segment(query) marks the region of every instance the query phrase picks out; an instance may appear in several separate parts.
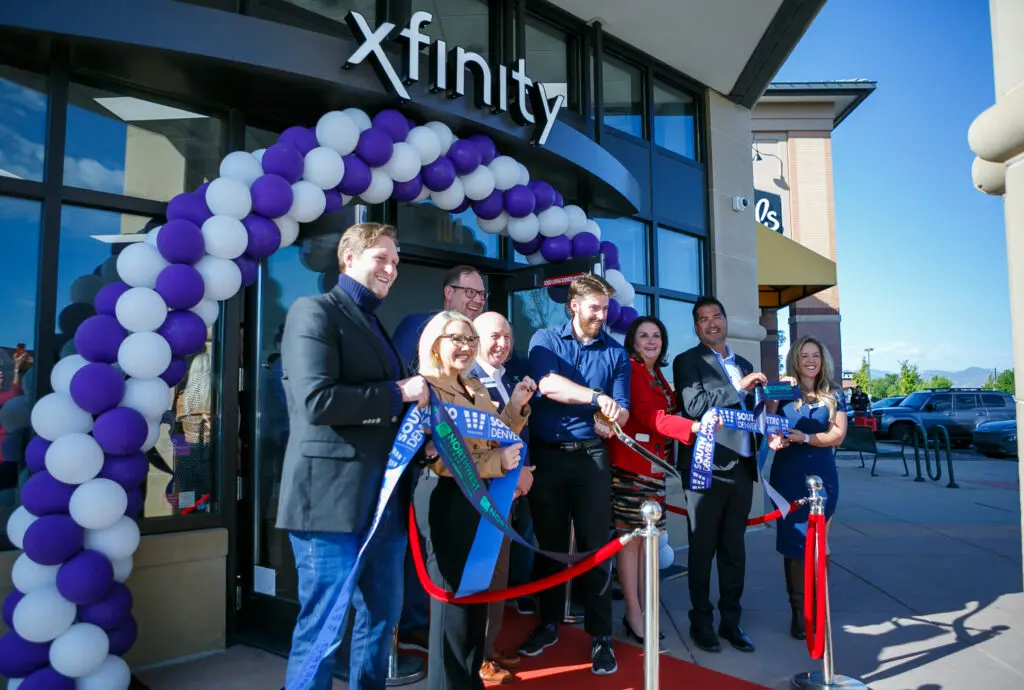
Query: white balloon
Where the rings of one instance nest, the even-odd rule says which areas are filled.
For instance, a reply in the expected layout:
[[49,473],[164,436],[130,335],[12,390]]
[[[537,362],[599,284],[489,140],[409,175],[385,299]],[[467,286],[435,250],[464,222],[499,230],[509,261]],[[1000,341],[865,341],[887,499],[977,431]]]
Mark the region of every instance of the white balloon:
[[139,379],[131,378],[126,381],[125,394],[120,406],[130,408],[139,412],[149,421],[158,421],[171,406],[170,393],[170,387],[160,378]]
[[666,544],[659,549],[659,569],[662,570],[671,566],[675,559],[675,552],[672,548]]
[[[273,219],[279,230],[281,238],[280,249],[289,246],[297,240],[300,230],[300,226],[298,221],[288,215]],[[325,208],[326,206],[326,196],[325,198]]]
[[332,148],[322,146],[310,150],[304,158],[304,166],[303,179],[311,183],[322,190],[328,190],[338,186],[344,175],[345,166],[340,154]]
[[421,191],[417,196],[411,203],[417,204],[425,201],[430,198],[432,193],[430,189],[424,186]]
[[[18,396],[5,403],[0,409],[0,425],[8,432],[13,432],[28,427],[31,423],[32,404],[30,399],[26,396]],[[31,370],[29,374],[35,373]],[[26,383],[29,377],[26,376]]]
[[261,163],[253,154],[243,151],[235,151],[227,155],[222,161],[219,168],[219,177],[236,180],[248,186],[263,175]]
[[148,430],[147,437],[141,449],[143,452],[147,452],[156,446],[159,441],[161,426],[158,420],[156,421],[148,421]]
[[154,228],[150,230],[146,233],[146,237],[144,242],[153,246],[157,246],[157,242],[158,234],[163,225]]
[[456,177],[451,186],[444,190],[432,192],[431,198],[435,205],[439,208],[446,211],[452,211],[462,204],[465,199],[464,187],[460,178]]
[[601,229],[598,223],[592,219],[587,219],[586,224],[584,232],[588,232],[594,234],[600,241],[601,235]]
[[98,669],[87,675],[77,678],[75,686],[76,690],[127,690],[131,683],[131,674],[128,664],[121,658],[114,655],[108,655]]
[[131,555],[124,558],[112,560],[112,563],[114,571],[114,577],[116,581],[123,583],[128,579],[133,569],[133,559]]
[[266,149],[259,149],[251,153],[262,166],[262,162]]
[[411,181],[420,171],[422,165],[419,151],[412,145],[405,142],[394,143],[392,156],[383,167],[384,170],[393,181],[402,183]]
[[530,265],[538,265],[543,264],[547,262],[540,251],[536,252],[536,253],[528,255],[525,257],[527,261]]
[[18,690],[21,686],[24,680],[24,679],[12,678],[8,679],[7,686],[7,690]]
[[131,333],[121,344],[118,351],[118,364],[126,375],[133,378],[148,379],[157,377],[165,371],[171,363],[172,353],[170,346],[165,338],[157,333],[150,332]]
[[157,248],[144,242],[137,242],[124,248],[117,257],[117,270],[121,280],[130,286],[155,288],[157,276],[170,264],[162,257]]
[[119,298],[115,306],[116,318],[121,325],[130,332],[155,331],[162,325],[166,319],[168,308],[163,298],[154,289],[139,287],[127,289]]
[[36,563],[29,558],[27,554],[22,553],[16,560],[11,570],[11,581],[15,588],[25,594],[44,587],[56,586],[57,572],[61,565],[47,566]]
[[63,358],[55,365],[51,373],[51,386],[54,392],[69,394],[71,380],[78,371],[89,362],[79,355],[75,354]]
[[62,597],[55,586],[38,588],[26,594],[15,607],[12,618],[13,628],[18,635],[29,642],[42,643],[50,642],[68,630],[74,622],[77,614],[77,606]]
[[377,204],[382,203],[391,197],[394,187],[394,182],[390,176],[381,168],[371,168],[371,182],[369,187],[360,196],[363,201],[369,204]]
[[430,127],[424,126],[418,126],[411,129],[406,139],[407,143],[415,148],[420,157],[420,163],[422,167],[434,163],[441,154],[442,140],[436,131]]
[[213,326],[219,315],[219,305],[216,300],[208,299],[203,299],[200,303],[191,309],[190,311],[200,316],[208,327]]
[[495,188],[501,191],[505,191],[518,184],[520,174],[519,163],[512,158],[507,156],[497,156],[488,166],[495,178]]
[[568,219],[568,226],[565,234],[571,238],[577,234],[586,230],[586,226],[587,218],[585,212],[579,206],[573,205],[566,205],[563,209]]
[[320,146],[332,149],[342,156],[349,155],[355,150],[361,130],[354,119],[347,112],[331,111],[321,117],[316,126],[316,137]]
[[6,529],[8,538],[16,549],[22,549],[24,535],[27,529],[39,518],[32,514],[23,506],[20,506],[13,511],[8,519]]
[[79,485],[89,481],[96,477],[102,469],[104,458],[103,450],[92,436],[87,433],[73,433],[59,438],[50,445],[45,454],[45,465],[48,472],[58,481],[71,485]]
[[204,256],[195,266],[196,270],[202,275],[205,286],[205,297],[217,301],[224,301],[234,296],[241,289],[242,279],[241,272],[237,265],[232,261],[222,258],[210,256]]
[[495,219],[477,219],[477,226],[483,231],[489,234],[499,234],[507,228],[509,221],[509,215],[503,210]]
[[51,393],[40,399],[31,410],[31,425],[38,435],[49,441],[55,441],[67,435],[77,433],[87,434],[92,431],[93,423],[92,415],[78,407],[68,394],[56,393]]
[[372,127],[372,120],[364,111],[358,108],[348,108],[342,111],[342,112],[350,118],[356,125],[360,133]]
[[461,177],[466,197],[472,200],[477,201],[487,198],[495,190],[495,180],[494,173],[486,166],[478,166],[474,171]]
[[613,297],[623,305],[629,304],[635,297],[635,289],[620,271],[616,269],[610,269],[605,272],[605,279],[614,290]]
[[540,225],[540,234],[546,237],[555,237],[564,234],[568,227],[568,217],[563,209],[557,206],[553,206],[537,214]]
[[536,215],[531,213],[527,216],[520,218],[510,218],[508,222],[508,234],[514,241],[521,242],[529,242],[536,238],[540,229],[539,221]]
[[530,180],[530,176],[528,171],[526,167],[522,164],[517,162],[518,163],[519,171],[518,184],[524,186],[528,184]]
[[230,260],[236,259],[244,253],[248,244],[248,234],[246,228],[239,219],[226,215],[214,215],[204,222],[201,229],[204,240],[205,250],[208,255]]
[[342,206],[344,206],[348,204],[354,197],[349,196],[344,194],[341,194],[342,202]]
[[308,223],[316,220],[323,214],[326,207],[326,197],[323,190],[311,182],[302,180],[292,185],[293,195],[293,203],[287,215],[299,223]]
[[103,629],[95,625],[87,623],[76,623],[53,642],[49,652],[50,665],[60,674],[72,678],[79,678],[90,674],[98,670],[109,653],[109,638]]
[[439,139],[440,147],[439,155],[445,155],[455,141],[455,137],[450,128],[443,123],[436,121],[427,122],[425,127],[429,129],[435,133]]
[[70,289],[70,298],[72,303],[93,304],[97,294],[104,284],[103,280],[99,275],[87,274],[76,279],[73,283]]
[[252,210],[252,201],[248,184],[235,179],[221,177],[212,181],[207,188],[205,194],[207,205],[213,215],[226,215],[242,221]]
[[84,543],[85,548],[95,550],[105,555],[113,561],[128,558],[138,549],[140,534],[138,526],[134,520],[126,516],[122,516],[114,525],[103,530],[86,530]]
[[126,511],[128,499],[125,489],[115,481],[104,478],[95,478],[78,486],[72,494],[69,505],[69,513],[72,519],[83,528],[93,530],[102,530],[113,526]]

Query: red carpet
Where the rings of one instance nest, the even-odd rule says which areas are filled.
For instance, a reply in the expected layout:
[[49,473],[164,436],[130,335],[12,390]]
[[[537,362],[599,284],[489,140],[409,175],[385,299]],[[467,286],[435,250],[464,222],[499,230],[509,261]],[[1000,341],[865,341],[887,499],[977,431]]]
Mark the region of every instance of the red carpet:
[[[519,680],[505,686],[487,686],[492,688],[503,687],[527,690],[642,690],[644,674],[642,649],[637,645],[616,641],[615,648],[619,669],[616,674],[604,677],[590,672],[591,638],[581,628],[566,625],[559,628],[559,643],[548,649],[539,658],[522,657],[522,666],[514,672]],[[695,690],[766,690],[764,687],[680,660],[663,653],[660,659],[660,687],[664,690],[683,688]],[[518,615],[512,608],[506,608],[502,632],[496,645],[500,649],[514,649],[525,637],[536,622],[535,617]]]

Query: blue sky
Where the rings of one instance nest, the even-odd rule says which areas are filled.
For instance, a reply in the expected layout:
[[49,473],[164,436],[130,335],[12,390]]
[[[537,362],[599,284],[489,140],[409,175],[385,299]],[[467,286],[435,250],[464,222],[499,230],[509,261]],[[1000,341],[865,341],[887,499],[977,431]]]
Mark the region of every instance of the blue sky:
[[874,347],[872,369],[896,370],[900,359],[908,359],[923,369],[959,370],[971,366],[1011,368],[1012,360],[1005,238],[1002,200],[974,190],[971,178],[972,155],[966,136],[972,120],[995,101],[988,2],[955,0],[829,0],[776,78],[781,81],[828,80],[864,78],[879,82],[876,90],[832,135],[838,264],[844,364],[848,370],[859,366],[865,347]]

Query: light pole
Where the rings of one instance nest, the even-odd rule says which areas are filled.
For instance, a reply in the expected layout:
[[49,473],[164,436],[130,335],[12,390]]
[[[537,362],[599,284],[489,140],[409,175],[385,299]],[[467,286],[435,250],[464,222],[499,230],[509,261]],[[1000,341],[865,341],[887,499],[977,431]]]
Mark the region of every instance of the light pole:
[[874,349],[873,347],[865,348],[867,356],[866,360],[867,366],[868,393],[870,398],[871,372],[871,353]]

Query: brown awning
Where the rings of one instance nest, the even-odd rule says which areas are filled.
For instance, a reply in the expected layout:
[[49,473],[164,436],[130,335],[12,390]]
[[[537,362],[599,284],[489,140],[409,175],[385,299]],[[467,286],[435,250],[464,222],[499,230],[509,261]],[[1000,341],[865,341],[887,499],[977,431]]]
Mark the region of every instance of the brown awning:
[[760,307],[779,309],[837,284],[836,263],[761,224],[757,224],[756,239]]

